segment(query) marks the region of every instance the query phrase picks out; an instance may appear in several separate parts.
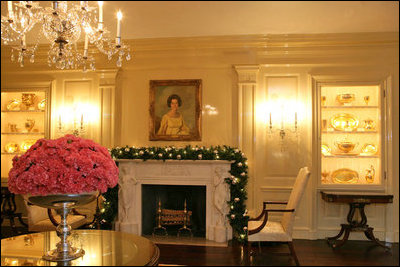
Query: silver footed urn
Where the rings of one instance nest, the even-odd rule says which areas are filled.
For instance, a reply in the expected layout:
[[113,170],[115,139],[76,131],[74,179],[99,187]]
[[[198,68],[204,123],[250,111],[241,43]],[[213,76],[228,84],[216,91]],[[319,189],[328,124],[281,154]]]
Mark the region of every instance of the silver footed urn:
[[67,217],[71,209],[87,204],[95,200],[99,193],[95,190],[94,192],[75,194],[53,194],[42,196],[24,195],[24,199],[28,202],[41,207],[46,208],[55,209],[61,217],[60,224],[56,228],[57,235],[61,240],[56,244],[56,248],[45,253],[42,258],[48,261],[63,262],[76,259],[84,255],[85,251],[81,248],[72,247],[70,241],[69,243],[68,238],[71,233],[71,227],[67,221]]

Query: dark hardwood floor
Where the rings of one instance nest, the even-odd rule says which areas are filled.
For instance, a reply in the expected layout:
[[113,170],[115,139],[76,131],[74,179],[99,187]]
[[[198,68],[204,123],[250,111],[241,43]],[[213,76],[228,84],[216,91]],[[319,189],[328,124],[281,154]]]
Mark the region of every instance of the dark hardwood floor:
[[[245,249],[244,251],[240,245],[233,245],[231,244],[227,247],[184,246],[178,245],[166,245],[160,244],[156,245],[160,248],[159,264],[198,266],[243,266],[247,265],[260,266],[291,266],[296,265],[289,255],[281,255],[289,252],[287,245],[276,243],[262,243],[260,252],[256,243],[252,249],[255,254],[249,262]],[[349,240],[344,246],[338,249],[331,249],[325,240],[302,240],[298,239],[293,241],[296,253],[300,264],[306,266],[399,266],[399,243],[390,244],[392,247],[392,253],[386,252],[383,248],[376,246],[370,241],[353,241]],[[1,232],[2,238],[9,237],[15,235],[9,227],[1,227]],[[19,232],[18,235],[27,233],[26,229],[18,227]]]
[[[205,266],[235,266],[242,265],[265,266],[291,266],[296,265],[289,255],[281,255],[289,252],[287,245],[276,243],[261,243],[261,253],[257,245],[252,248],[255,254],[250,261],[246,260],[246,250],[243,250],[241,246],[236,245],[232,245],[228,247],[203,247],[189,246],[167,245],[158,244],[160,251],[160,258],[159,263],[164,264],[190,265]],[[398,243],[392,244],[392,253],[386,251],[382,248],[374,245],[369,241],[349,241],[342,247],[335,250],[328,246],[326,240],[294,240],[293,242],[300,265],[311,266],[399,266],[399,247]]]

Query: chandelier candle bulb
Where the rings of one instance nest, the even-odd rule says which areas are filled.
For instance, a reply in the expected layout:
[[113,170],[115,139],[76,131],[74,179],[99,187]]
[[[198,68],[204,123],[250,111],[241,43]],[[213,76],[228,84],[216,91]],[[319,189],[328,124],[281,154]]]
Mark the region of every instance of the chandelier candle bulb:
[[13,17],[13,16],[12,1],[8,1],[8,6],[9,18],[12,19]]
[[88,54],[88,35],[86,32],[85,37],[84,52],[84,58],[87,58]]
[[103,26],[103,1],[98,1],[99,9],[99,18],[98,29],[101,30],[102,30]]

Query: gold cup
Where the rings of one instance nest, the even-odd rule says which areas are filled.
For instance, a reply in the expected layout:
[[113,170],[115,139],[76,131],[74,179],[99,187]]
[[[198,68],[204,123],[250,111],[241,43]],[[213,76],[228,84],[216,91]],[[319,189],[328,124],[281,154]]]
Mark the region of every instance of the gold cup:
[[364,119],[364,128],[367,130],[375,130],[375,125],[376,127],[374,120],[370,119],[366,119],[365,121]]
[[370,100],[370,96],[364,96],[364,101],[367,106]]
[[326,96],[322,96],[321,99],[321,106],[325,106],[326,104]]
[[28,132],[32,132],[31,131],[33,128],[35,124],[35,120],[33,119],[27,119],[25,123],[25,125],[24,125]]

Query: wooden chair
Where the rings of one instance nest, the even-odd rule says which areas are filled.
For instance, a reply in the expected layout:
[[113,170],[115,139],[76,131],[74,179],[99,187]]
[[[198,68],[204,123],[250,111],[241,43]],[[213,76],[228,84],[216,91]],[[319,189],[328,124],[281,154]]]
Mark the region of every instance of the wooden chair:
[[[43,208],[29,203],[24,200],[24,201],[28,216],[28,232],[36,232],[51,231],[55,230],[59,223],[61,219],[60,215],[56,214],[55,210]],[[73,208],[68,216],[67,220],[72,229],[75,229],[83,226],[91,222],[91,217],[95,211],[95,207],[91,207],[95,201],[79,208],[79,211]]]
[[[290,250],[290,254],[295,261],[296,265],[300,265],[299,264],[292,242],[292,232],[295,216],[295,211],[298,206],[310,176],[310,172],[306,166],[299,171],[289,198],[288,202],[279,202],[273,201],[263,202],[263,209],[260,215],[255,218],[249,219],[248,226],[248,255],[252,254],[251,248],[252,242],[264,242],[262,241],[271,242],[283,242],[288,244]],[[280,222],[268,221],[268,216],[270,212],[282,212],[284,213]],[[271,209],[267,208],[267,205],[275,205],[278,204],[286,204],[286,209]]]

